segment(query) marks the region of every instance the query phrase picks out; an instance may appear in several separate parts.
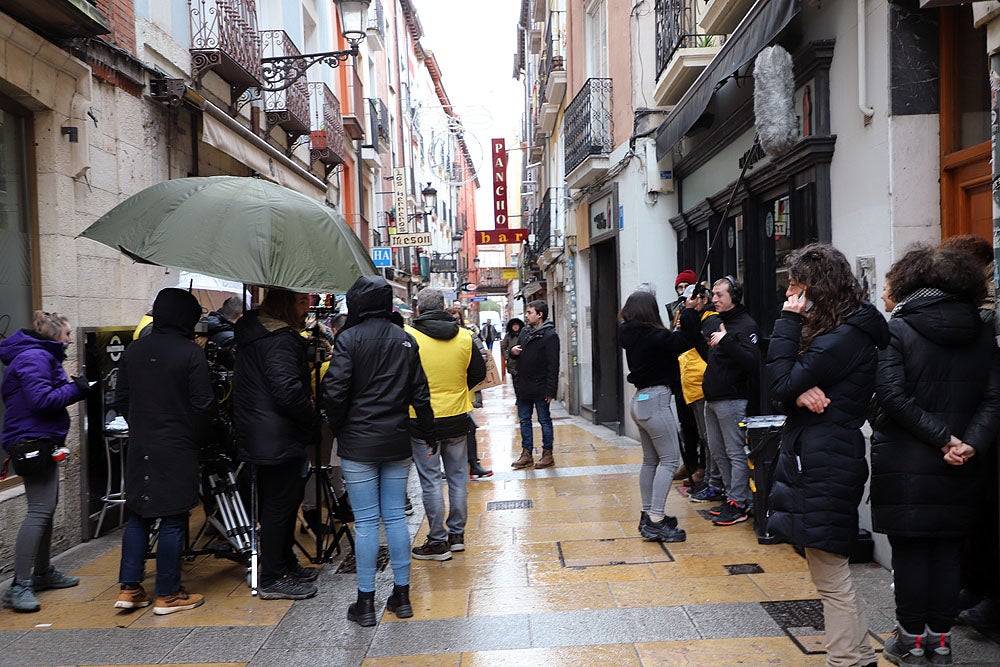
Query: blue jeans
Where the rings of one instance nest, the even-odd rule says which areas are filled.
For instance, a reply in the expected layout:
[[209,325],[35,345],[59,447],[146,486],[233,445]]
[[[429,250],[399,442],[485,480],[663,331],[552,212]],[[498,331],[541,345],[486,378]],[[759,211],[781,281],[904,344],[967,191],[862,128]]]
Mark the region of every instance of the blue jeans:
[[533,449],[532,411],[536,410],[542,434],[543,449],[551,452],[553,448],[554,435],[549,403],[543,399],[524,399],[518,398],[516,402],[522,440],[522,447],[526,449]]
[[[468,514],[467,503],[468,465],[466,435],[456,437],[441,439],[438,453],[428,457],[429,450],[425,441],[415,438],[411,439],[414,459],[421,483],[423,503],[429,526],[428,538],[432,541],[446,541],[449,534],[464,534]],[[447,518],[447,530],[445,530],[444,502],[442,488],[442,461],[444,466],[444,474],[448,486],[449,510]]]
[[342,469],[355,519],[355,553],[359,592],[374,592],[379,538],[379,517],[384,524],[395,585],[408,585],[410,572],[410,538],[405,515],[405,498],[410,459],[373,463],[362,462],[342,459]]
[[[160,517],[160,525],[155,547],[156,557],[156,574],[155,595],[166,596],[176,593],[180,588],[180,560],[184,545],[184,540],[188,525],[188,513]],[[133,585],[141,584],[144,574],[144,564],[150,533],[156,520],[156,517],[146,518],[131,514],[125,528],[122,539],[122,550],[120,566],[119,583]]]

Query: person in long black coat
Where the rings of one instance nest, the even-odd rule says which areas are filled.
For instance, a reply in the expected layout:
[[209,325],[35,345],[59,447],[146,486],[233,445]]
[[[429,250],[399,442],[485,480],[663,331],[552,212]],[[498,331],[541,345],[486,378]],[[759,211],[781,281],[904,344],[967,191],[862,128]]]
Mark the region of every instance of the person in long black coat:
[[888,345],[888,330],[884,319],[873,305],[862,301],[862,291],[843,253],[826,244],[810,244],[788,256],[789,284],[781,316],[775,323],[767,359],[771,396],[783,402],[787,417],[782,433],[780,453],[769,503],[768,529],[782,541],[804,548],[812,577],[823,601],[829,665],[867,665],[876,663],[876,656],[867,638],[867,622],[858,607],[848,565],[851,548],[858,534],[858,509],[868,475],[864,438],[860,430],[873,392],[878,348]]
[[129,423],[128,453],[125,473],[126,503],[130,516],[123,535],[120,575],[121,591],[115,607],[125,609],[148,606],[150,601],[141,585],[150,530],[156,520],[161,519],[156,549],[157,563],[155,614],[166,614],[193,608],[204,602],[201,595],[185,592],[180,583],[180,560],[190,510],[198,504],[200,480],[199,451],[210,435],[210,427],[217,410],[206,358],[203,350],[192,340],[195,326],[201,315],[201,307],[193,295],[181,289],[169,288],[160,291],[154,302],[152,332],[131,343],[126,350],[119,368],[115,404]]
[[233,416],[240,459],[255,466],[260,525],[260,599],[304,599],[314,596],[318,590],[312,583],[319,575],[318,569],[300,566],[293,551],[296,516],[303,499],[308,468],[307,447],[314,446],[320,439],[320,418],[312,400],[306,340],[300,335],[309,307],[309,295],[272,288],[259,308],[244,315],[236,324],[236,358],[233,389]]
[[[879,356],[876,391],[878,408],[873,422],[871,503],[874,530],[887,534],[893,551],[897,628],[885,647],[885,656],[896,664],[910,664],[932,651],[936,664],[952,664],[950,632],[958,601],[962,535],[984,517],[976,503],[984,475],[982,455],[993,446],[1000,423],[1000,362],[991,327],[983,323],[977,310],[986,293],[981,270],[966,254],[947,249],[919,246],[906,253],[887,273],[884,300],[892,314],[889,324],[891,343]],[[986,512],[989,520],[995,520],[995,512]]]

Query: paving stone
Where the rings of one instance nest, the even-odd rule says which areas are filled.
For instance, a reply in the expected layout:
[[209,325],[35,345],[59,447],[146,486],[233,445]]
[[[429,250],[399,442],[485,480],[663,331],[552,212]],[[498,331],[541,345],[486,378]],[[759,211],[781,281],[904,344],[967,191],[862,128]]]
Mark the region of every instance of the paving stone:
[[249,662],[274,629],[270,627],[240,626],[213,627],[195,628],[166,656],[165,661],[173,663],[195,662],[200,663],[216,663]]
[[723,604],[688,605],[684,607],[701,636],[706,639],[779,636],[784,633],[779,626],[758,603],[732,603]]
[[371,657],[382,656],[488,651],[529,647],[529,617],[525,615],[506,615],[491,617],[459,618],[440,620],[381,623],[367,655]]
[[24,635],[27,631],[0,631],[0,649],[2,649]]
[[141,629],[121,628],[110,630],[49,630],[28,632],[4,648],[0,655],[0,666],[25,667],[36,665],[136,664],[158,663],[191,632],[191,628]]
[[247,667],[288,667],[292,664],[296,667],[329,667],[335,665],[360,665],[366,656],[364,647],[346,648],[323,647],[315,649],[261,649],[249,663]]
[[263,644],[264,649],[293,649],[306,646],[341,647],[351,648],[367,645],[375,632],[376,627],[364,628],[346,619],[346,605],[338,609],[327,606],[321,607],[296,603]]
[[700,635],[694,624],[682,607],[655,607],[532,614],[530,618],[531,636],[531,647],[607,644],[701,639]]

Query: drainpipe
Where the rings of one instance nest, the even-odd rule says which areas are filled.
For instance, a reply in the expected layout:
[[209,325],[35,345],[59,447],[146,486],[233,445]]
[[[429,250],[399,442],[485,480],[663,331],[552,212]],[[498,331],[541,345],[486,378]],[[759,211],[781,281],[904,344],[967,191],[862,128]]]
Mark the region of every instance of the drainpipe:
[[868,103],[866,90],[867,86],[866,75],[866,13],[865,0],[857,0],[857,12],[858,34],[857,38],[858,58],[858,108],[864,116],[866,125],[870,122],[874,114],[874,109]]

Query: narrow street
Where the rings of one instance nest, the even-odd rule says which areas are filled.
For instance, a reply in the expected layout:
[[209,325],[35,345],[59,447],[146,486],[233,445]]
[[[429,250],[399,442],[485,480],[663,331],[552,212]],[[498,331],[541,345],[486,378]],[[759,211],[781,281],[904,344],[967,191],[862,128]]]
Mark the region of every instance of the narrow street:
[[[804,562],[788,545],[758,546],[750,522],[726,528],[715,527],[701,515],[708,506],[689,503],[674,487],[667,504],[689,536],[684,544],[647,543],[635,534],[640,505],[637,480],[641,451],[636,443],[554,408],[556,468],[511,472],[510,463],[521,448],[510,385],[487,391],[480,417],[479,443],[484,466],[497,471],[488,481],[470,482],[466,551],[445,562],[413,560],[412,579],[414,618],[402,621],[383,613],[376,628],[363,628],[346,620],[346,607],[354,596],[355,577],[341,556],[323,568],[317,598],[300,602],[259,600],[250,596],[239,565],[202,556],[185,566],[184,585],[207,598],[203,607],[179,614],[154,617],[151,607],[130,613],[115,610],[120,531],[69,550],[56,563],[83,580],[77,588],[41,593],[42,611],[32,615],[0,610],[0,665],[132,665],[163,664],[244,665],[435,665],[612,665],[616,667],[683,665],[824,665],[821,606]],[[876,564],[851,566],[877,648],[894,626],[890,573]],[[1000,645],[968,629],[956,628],[955,644],[963,665],[1000,665]],[[415,472],[408,491],[417,509],[409,522],[417,545],[426,533]],[[378,576],[377,600],[381,606],[392,585],[387,567]]]

